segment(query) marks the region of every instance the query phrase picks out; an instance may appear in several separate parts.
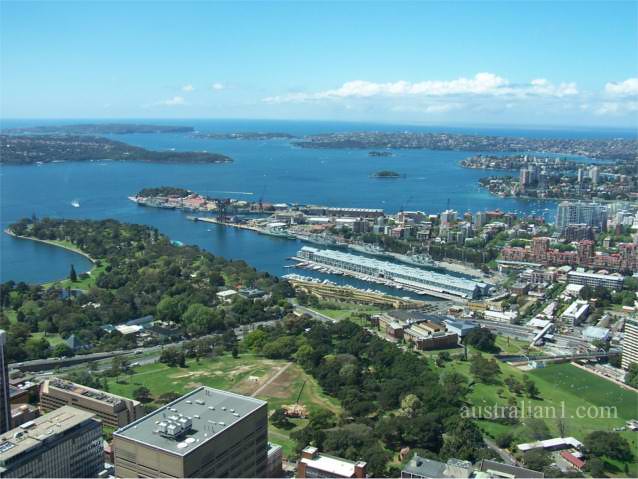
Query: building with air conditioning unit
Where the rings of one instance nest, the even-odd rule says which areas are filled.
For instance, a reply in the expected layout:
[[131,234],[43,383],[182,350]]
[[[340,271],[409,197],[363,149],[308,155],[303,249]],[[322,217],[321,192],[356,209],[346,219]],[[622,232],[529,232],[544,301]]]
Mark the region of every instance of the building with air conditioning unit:
[[265,477],[268,470],[267,403],[254,398],[202,386],[144,417],[116,431],[113,435],[113,445],[116,476],[121,478],[142,477]]

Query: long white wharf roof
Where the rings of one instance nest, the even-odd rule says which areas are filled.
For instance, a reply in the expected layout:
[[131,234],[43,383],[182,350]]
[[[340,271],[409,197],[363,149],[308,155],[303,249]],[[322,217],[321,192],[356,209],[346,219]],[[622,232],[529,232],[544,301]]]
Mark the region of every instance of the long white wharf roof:
[[470,292],[474,292],[479,287],[485,287],[485,285],[474,281],[449,275],[442,274],[414,267],[400,265],[390,262],[375,259],[334,250],[320,249],[304,246],[300,251],[311,253],[316,256],[322,257],[374,269],[380,272],[386,272],[392,275],[399,275],[403,277],[408,277],[417,282],[421,281],[427,284],[433,283]]

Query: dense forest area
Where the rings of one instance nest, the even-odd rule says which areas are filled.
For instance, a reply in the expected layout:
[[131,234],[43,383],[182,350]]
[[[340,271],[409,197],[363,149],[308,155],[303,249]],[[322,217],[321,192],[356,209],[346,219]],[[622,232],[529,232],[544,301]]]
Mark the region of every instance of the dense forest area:
[[299,451],[308,444],[313,444],[323,451],[352,460],[366,460],[371,477],[398,477],[398,470],[389,467],[389,461],[402,448],[407,446],[430,458],[455,458],[475,461],[482,458],[493,457],[493,452],[486,448],[480,430],[472,421],[461,417],[460,410],[465,401],[469,385],[464,376],[454,372],[441,375],[423,358],[382,339],[347,319],[337,323],[324,323],[302,318],[288,318],[273,327],[260,328],[246,336],[242,345],[249,350],[276,359],[292,359],[316,379],[326,393],[338,399],[345,412],[339,418],[327,412],[311,415],[309,423],[302,429],[292,433]]
[[233,161],[229,157],[218,153],[200,152],[154,151],[105,138],[93,136],[45,135],[0,135],[0,164],[27,165],[31,164],[70,161],[117,160],[171,163],[227,163]]
[[188,196],[194,192],[183,188],[167,186],[162,186],[160,187],[154,187],[144,188],[137,193],[137,196],[142,197],[168,196],[175,197],[183,198]]
[[[258,272],[243,261],[229,261],[192,246],[177,246],[155,229],[147,226],[120,223],[114,220],[95,221],[81,220],[25,219],[11,226],[10,231],[14,234],[74,247],[88,254],[96,262],[92,273],[77,274],[72,266],[68,281],[51,285],[29,285],[10,281],[0,285],[1,327],[9,331],[8,356],[12,362],[72,353],[61,346],[54,351],[46,337],[68,338],[72,334],[84,345],[83,352],[107,351],[137,346],[134,335],[125,335],[104,326],[121,324],[150,314],[178,337],[195,337],[211,333],[221,333],[242,324],[279,319],[292,309],[286,298],[295,294],[288,283],[266,273]],[[238,294],[229,302],[220,301],[216,293],[229,288],[238,289],[243,287],[260,289],[264,293],[261,297],[249,299]]]

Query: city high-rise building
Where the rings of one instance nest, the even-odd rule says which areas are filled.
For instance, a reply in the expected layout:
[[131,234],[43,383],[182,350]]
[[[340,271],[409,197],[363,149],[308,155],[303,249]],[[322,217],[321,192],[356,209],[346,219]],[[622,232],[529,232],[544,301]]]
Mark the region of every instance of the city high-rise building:
[[638,320],[634,319],[628,319],[625,324],[622,345],[622,350],[621,367],[626,370],[633,364],[638,363]]
[[144,415],[144,408],[140,402],[57,378],[43,381],[40,390],[40,406],[44,412],[49,412],[65,405],[69,405],[95,413],[105,425],[116,429],[127,425]]
[[592,227],[588,225],[584,224],[573,224],[571,225],[567,225],[562,231],[561,235],[566,241],[571,242],[586,240],[594,240],[594,232]]
[[556,219],[556,226],[559,231],[563,231],[563,229],[570,225],[583,224],[596,228],[602,231],[606,230],[607,218],[607,207],[597,203],[591,203],[564,201],[558,204]]
[[522,190],[525,191],[527,187],[537,184],[539,178],[538,171],[534,165],[521,169],[519,175],[519,183]]
[[10,389],[7,358],[6,360],[5,348],[7,338],[5,330],[0,330],[0,435],[11,428],[11,416],[10,393]]
[[113,434],[113,444],[115,468],[115,476],[123,478],[146,477],[199,477],[203,478],[222,477],[265,477],[268,469],[268,426],[267,403],[257,399],[203,386],[120,429]]
[[592,184],[597,185],[599,181],[599,168],[596,166],[592,166],[589,170],[589,176],[592,182]]
[[73,478],[96,478],[104,468],[102,425],[91,413],[68,406],[64,406],[50,413],[23,424],[18,427],[0,435],[0,478],[25,477]]
[[476,229],[478,230],[488,223],[489,219],[487,213],[485,212],[479,211],[474,214],[473,218],[473,222]]
[[440,214],[440,221],[441,225],[446,225],[451,224],[455,222],[457,217],[457,212],[454,210],[447,209]]

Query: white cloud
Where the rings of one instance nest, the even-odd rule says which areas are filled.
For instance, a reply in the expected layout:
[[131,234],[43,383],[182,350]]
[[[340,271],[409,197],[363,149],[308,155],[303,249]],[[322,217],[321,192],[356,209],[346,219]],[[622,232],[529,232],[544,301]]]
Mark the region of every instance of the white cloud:
[[633,113],[638,112],[638,102],[631,102],[604,102],[596,109],[595,113],[598,115],[622,115],[628,113]]
[[638,95],[638,78],[629,78],[619,83],[611,82],[606,83],[605,88],[605,92],[611,95],[624,96],[631,96]]
[[425,108],[425,112],[430,113],[445,113],[456,110],[461,109],[464,105],[457,103],[447,103],[445,104],[437,104],[429,105]]
[[191,84],[187,84],[183,86],[181,90],[184,92],[191,92],[195,90],[194,86]]
[[225,87],[222,83],[216,82],[211,85],[211,89],[215,91],[220,91],[224,89]]
[[417,82],[411,82],[403,80],[385,83],[379,83],[362,80],[348,81],[338,88],[312,93],[293,93],[285,95],[267,97],[262,100],[268,103],[304,102],[312,101],[337,100],[346,98],[401,97],[415,96],[430,97],[459,96],[504,96],[523,97],[532,96],[561,97],[579,94],[575,83],[562,83],[557,86],[545,79],[536,79],[527,84],[518,85],[512,84],[507,79],[489,72],[478,73],[470,78],[461,77],[453,80],[428,80]]
[[572,82],[568,83],[561,83],[558,85],[553,84],[546,79],[542,78],[543,79],[535,79],[530,82],[531,88],[528,90],[533,94],[545,96],[552,96],[561,98],[565,96],[573,95],[577,95],[579,91],[575,83]]
[[434,114],[441,113],[445,113],[464,108],[466,105],[454,102],[455,103],[434,103],[422,105],[416,104],[401,104],[390,107],[390,110],[394,112],[405,113],[430,113]]
[[175,96],[171,98],[157,103],[159,105],[170,106],[174,106],[185,105],[185,101],[184,97],[180,96]]

